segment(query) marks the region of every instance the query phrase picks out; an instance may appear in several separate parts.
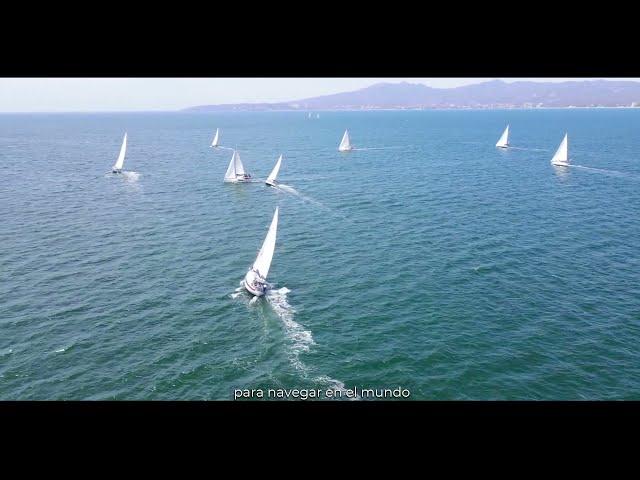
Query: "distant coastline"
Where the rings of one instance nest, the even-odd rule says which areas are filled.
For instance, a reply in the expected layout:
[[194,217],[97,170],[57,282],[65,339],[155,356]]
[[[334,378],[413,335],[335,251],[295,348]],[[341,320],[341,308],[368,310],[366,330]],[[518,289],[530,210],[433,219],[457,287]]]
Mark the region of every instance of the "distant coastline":
[[[519,106],[509,107],[444,107],[422,108],[344,108],[322,109],[273,109],[265,110],[221,109],[201,111],[189,108],[176,111],[183,113],[200,113],[204,114],[217,113],[263,113],[278,112],[282,113],[286,112],[290,113],[327,112],[349,112],[402,111],[476,111],[499,110],[593,110],[618,109],[640,110],[640,105],[636,106],[580,106],[558,107],[523,107]],[[95,113],[140,113],[138,112],[92,112]],[[162,112],[148,112],[151,113],[164,113]]]
[[453,88],[432,88],[423,84],[399,83],[381,83],[359,90],[286,102],[264,103],[247,103],[204,105],[189,107],[182,110],[187,112],[276,111],[364,111],[387,110],[469,110],[510,109],[571,108],[640,108],[640,83],[631,81],[610,81],[606,80],[559,82],[532,82],[518,81],[510,83],[497,80]]
[[187,109],[171,110],[136,110],[124,111],[120,110],[106,111],[32,111],[0,112],[0,116],[20,115],[24,116],[35,115],[103,115],[126,114],[196,114],[231,113],[292,113],[305,114],[311,111],[315,113],[330,112],[388,112],[411,111],[473,111],[506,110],[625,110],[640,110],[640,106],[600,106],[570,107],[492,107],[482,108],[476,107],[454,108],[441,107],[427,108],[359,108],[349,109],[345,108],[304,110],[282,109],[257,110],[224,109],[203,111]]

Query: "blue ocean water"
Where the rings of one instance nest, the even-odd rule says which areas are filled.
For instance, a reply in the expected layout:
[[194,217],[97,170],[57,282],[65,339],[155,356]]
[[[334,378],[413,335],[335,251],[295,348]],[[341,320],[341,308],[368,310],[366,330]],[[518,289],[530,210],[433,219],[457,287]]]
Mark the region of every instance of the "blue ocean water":
[[[0,399],[232,399],[234,388],[407,388],[413,399],[640,399],[640,111],[629,109],[321,112],[320,118],[309,119],[305,112],[191,114],[185,113],[0,115],[0,160],[3,166],[0,201]],[[236,289],[261,245],[275,208],[281,206],[277,245],[269,279],[275,286],[269,297],[250,304],[250,296]],[[281,190],[268,188],[261,182],[231,185],[222,182],[232,151],[208,148],[213,134],[219,126],[222,146],[237,147],[247,170],[258,180],[264,180],[282,152]],[[556,169],[548,162],[567,131],[573,168]],[[123,177],[108,174],[127,130],[128,148]],[[511,149],[502,151],[493,147],[507,123],[511,125]],[[357,150],[340,154],[336,148],[346,127]]]

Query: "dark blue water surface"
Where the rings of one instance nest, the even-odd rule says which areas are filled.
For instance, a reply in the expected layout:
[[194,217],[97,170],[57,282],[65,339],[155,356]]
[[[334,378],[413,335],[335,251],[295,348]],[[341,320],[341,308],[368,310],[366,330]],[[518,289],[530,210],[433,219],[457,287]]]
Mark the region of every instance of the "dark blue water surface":
[[[0,159],[3,167],[0,206],[0,399],[232,399],[234,388],[408,388],[412,399],[639,399],[640,391],[640,111],[629,109],[564,110],[321,112],[320,118],[308,119],[306,112],[198,114],[193,113],[0,115]],[[257,254],[277,205],[280,213],[277,246],[269,278],[275,285],[268,298],[249,304],[250,296],[236,289]],[[237,147],[247,170],[257,179],[265,179],[281,152],[280,191],[258,182],[231,186],[222,182],[232,151],[207,147],[219,126],[222,146]],[[572,168],[554,169],[549,161],[567,131]],[[129,144],[122,177],[108,174],[126,130]],[[508,123],[514,148],[503,152],[493,146]],[[340,154],[336,148],[346,127],[357,150]]]

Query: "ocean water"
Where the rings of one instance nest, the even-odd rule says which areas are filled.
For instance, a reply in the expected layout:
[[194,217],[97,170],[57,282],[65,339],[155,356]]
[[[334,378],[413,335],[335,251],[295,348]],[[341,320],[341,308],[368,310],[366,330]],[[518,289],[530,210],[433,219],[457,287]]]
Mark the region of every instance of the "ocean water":
[[[407,388],[411,399],[640,399],[640,111],[628,109],[554,110],[321,112],[320,118],[308,119],[305,112],[190,114],[185,113],[0,115],[0,206],[0,399],[210,399],[231,400],[235,388]],[[274,285],[268,298],[252,302],[238,287],[262,243],[276,206],[281,206],[277,245],[269,279]],[[208,148],[217,126],[224,146],[237,147],[255,183],[231,185],[222,182],[232,151]],[[556,169],[548,162],[567,131],[573,168]],[[127,130],[128,150],[122,177],[108,174]],[[280,190],[262,184],[281,152]],[[513,149],[502,152],[493,146],[509,122]],[[340,154],[336,148],[346,127],[357,150]]]

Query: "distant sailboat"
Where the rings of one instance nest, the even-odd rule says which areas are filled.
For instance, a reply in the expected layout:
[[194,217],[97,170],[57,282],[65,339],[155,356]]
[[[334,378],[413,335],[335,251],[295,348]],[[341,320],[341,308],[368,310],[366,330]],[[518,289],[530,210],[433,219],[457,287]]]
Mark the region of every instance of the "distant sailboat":
[[308,117],[309,119],[312,118],[312,115],[310,111],[308,114]]
[[553,165],[566,166],[570,165],[568,155],[568,136],[566,133],[560,145],[554,155],[551,161],[552,166]]
[[115,163],[112,168],[112,173],[122,173],[123,163],[125,158],[127,142],[127,133],[125,132],[122,145],[120,151],[119,155]]
[[216,132],[213,140],[211,144],[211,147],[215,147],[214,148],[219,146],[219,129],[216,129]]
[[229,182],[234,183],[247,181],[252,177],[244,171],[244,167],[242,163],[238,152],[235,149],[232,158],[230,162],[224,178],[224,182]]
[[320,117],[320,115],[318,114],[316,114],[316,118],[319,119]]
[[350,142],[350,138],[347,130],[346,129],[338,149],[340,151],[349,151],[353,148]]
[[508,124],[502,135],[496,144],[496,147],[501,148],[508,148],[509,146],[508,140],[509,132],[509,126]]
[[276,178],[280,168],[282,160],[282,155],[280,155],[275,166],[265,182],[266,184],[271,186],[276,187],[278,183],[276,180]]
[[256,296],[262,296],[266,293],[268,286],[266,279],[270,268],[275,248],[279,209],[277,206],[266,237],[254,263],[251,268],[246,274],[244,280],[244,286],[250,293]]

